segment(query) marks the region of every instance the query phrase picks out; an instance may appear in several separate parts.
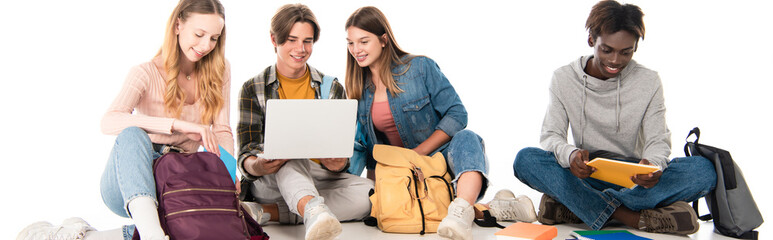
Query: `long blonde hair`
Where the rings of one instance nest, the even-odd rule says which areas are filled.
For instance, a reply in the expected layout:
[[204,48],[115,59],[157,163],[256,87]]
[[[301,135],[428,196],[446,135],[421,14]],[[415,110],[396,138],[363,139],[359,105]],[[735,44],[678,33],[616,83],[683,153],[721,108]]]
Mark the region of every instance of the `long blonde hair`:
[[[164,97],[164,104],[168,115],[177,118],[181,115],[184,99],[186,98],[185,93],[178,84],[177,77],[180,72],[179,60],[182,55],[176,30],[178,22],[183,23],[192,13],[207,14],[218,14],[225,20],[223,5],[217,0],[181,0],[168,19],[164,41],[157,55],[161,56],[166,72],[166,89]],[[226,38],[226,30],[224,26],[215,46],[211,52],[195,63],[195,74],[199,76],[198,87],[198,99],[202,101],[204,108],[201,118],[202,124],[210,124],[214,122],[214,117],[218,115],[224,104],[224,97],[222,96],[223,78],[225,67],[224,46]]]
[[[379,37],[379,41],[384,41],[381,36],[386,36],[385,46],[380,57],[373,64],[378,65],[380,70],[378,74],[382,83],[386,86],[387,89],[393,96],[404,91],[399,87],[395,81],[393,75],[400,75],[406,73],[410,66],[406,67],[404,71],[400,73],[392,73],[392,66],[405,64],[409,62],[411,58],[405,59],[401,58],[409,54],[402,50],[396,42],[390,25],[384,14],[378,8],[371,6],[365,6],[353,12],[346,22],[345,30],[347,30],[351,27],[356,27],[371,33]],[[354,99],[359,99],[362,95],[366,77],[370,74],[370,71],[358,65],[356,59],[347,50],[346,76],[345,80],[346,90],[349,98]]]

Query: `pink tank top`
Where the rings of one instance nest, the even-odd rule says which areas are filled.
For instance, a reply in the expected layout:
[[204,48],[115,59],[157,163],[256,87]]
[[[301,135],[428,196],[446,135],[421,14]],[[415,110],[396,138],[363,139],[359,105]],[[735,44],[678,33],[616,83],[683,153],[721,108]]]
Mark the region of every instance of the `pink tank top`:
[[374,127],[379,131],[384,133],[387,137],[389,141],[390,145],[404,147],[402,142],[389,107],[388,101],[383,101],[381,102],[374,102],[372,106],[372,116]]

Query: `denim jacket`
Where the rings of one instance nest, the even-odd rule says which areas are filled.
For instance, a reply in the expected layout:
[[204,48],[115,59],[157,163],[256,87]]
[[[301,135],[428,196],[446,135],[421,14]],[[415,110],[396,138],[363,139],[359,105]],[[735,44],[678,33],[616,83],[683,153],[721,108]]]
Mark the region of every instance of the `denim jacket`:
[[[467,112],[455,90],[438,66],[432,59],[422,56],[405,56],[404,59],[414,57],[405,64],[392,66],[393,76],[398,86],[403,92],[394,95],[387,93],[390,110],[404,147],[411,149],[416,147],[427,139],[436,130],[441,130],[452,137],[458,132],[464,129],[467,124]],[[357,122],[358,126],[354,155],[350,160],[349,172],[355,175],[360,175],[366,166],[370,169],[374,168],[376,162],[372,157],[373,145],[387,143],[383,134],[377,134],[373,125],[371,110],[375,88],[369,78],[365,80],[362,96],[358,102]],[[439,151],[445,148],[447,144],[435,150]]]

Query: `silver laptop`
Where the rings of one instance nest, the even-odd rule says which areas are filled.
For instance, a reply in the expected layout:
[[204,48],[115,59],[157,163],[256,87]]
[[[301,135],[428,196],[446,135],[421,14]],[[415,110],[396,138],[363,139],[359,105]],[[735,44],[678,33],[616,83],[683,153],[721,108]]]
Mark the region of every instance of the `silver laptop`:
[[357,100],[349,99],[269,99],[266,104],[264,144],[264,153],[257,156],[266,159],[291,159],[314,158],[347,158],[353,156],[353,150],[356,127]]

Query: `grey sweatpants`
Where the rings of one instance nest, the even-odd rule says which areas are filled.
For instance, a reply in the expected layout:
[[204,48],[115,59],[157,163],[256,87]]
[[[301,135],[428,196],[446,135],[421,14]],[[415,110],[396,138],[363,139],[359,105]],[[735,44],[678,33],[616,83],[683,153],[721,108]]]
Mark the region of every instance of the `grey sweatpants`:
[[321,165],[306,159],[289,160],[279,169],[277,173],[260,177],[253,183],[251,191],[259,204],[278,204],[280,223],[298,224],[303,222],[303,218],[298,213],[297,204],[301,198],[308,195],[315,196],[320,196],[324,198],[324,202],[339,221],[361,220],[370,214],[371,206],[368,193],[374,187],[374,183],[369,179],[346,173],[334,173],[322,168]]

